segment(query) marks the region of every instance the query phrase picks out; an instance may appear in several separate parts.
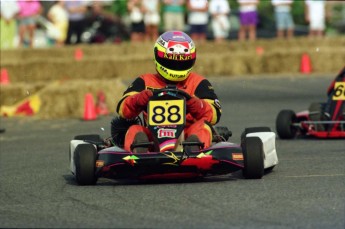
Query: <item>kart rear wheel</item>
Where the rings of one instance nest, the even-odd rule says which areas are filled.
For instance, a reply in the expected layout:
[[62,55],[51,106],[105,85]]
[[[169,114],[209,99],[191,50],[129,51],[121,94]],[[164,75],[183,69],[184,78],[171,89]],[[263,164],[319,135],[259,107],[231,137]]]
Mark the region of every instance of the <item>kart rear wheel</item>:
[[92,141],[93,142],[102,142],[102,140],[100,136],[101,135],[94,134],[90,134],[88,135],[78,135],[74,137],[74,140]]
[[79,144],[76,148],[74,154],[74,158],[76,170],[76,180],[79,185],[93,185],[96,183],[97,179],[95,173],[96,156],[97,152],[96,148],[91,144]]
[[297,118],[295,112],[291,110],[283,110],[279,112],[279,113],[276,120],[276,128],[278,136],[282,139],[291,139],[295,137],[297,133],[298,128],[292,125],[297,121]]
[[261,139],[258,137],[246,137],[244,142],[244,146],[242,147],[244,160],[244,169],[241,171],[243,172],[243,176],[247,179],[261,179],[264,174],[264,166],[263,149],[263,145]]

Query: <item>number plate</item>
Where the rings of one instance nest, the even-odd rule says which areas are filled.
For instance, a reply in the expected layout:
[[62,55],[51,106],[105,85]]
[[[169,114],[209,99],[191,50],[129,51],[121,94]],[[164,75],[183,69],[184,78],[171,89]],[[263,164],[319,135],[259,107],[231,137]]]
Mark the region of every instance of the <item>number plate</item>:
[[332,99],[335,100],[345,100],[345,82],[336,82],[334,86],[334,94]]
[[185,101],[183,100],[161,100],[157,101],[149,101],[148,112],[148,124],[152,126],[159,126],[178,125],[182,125],[184,124],[185,116]]

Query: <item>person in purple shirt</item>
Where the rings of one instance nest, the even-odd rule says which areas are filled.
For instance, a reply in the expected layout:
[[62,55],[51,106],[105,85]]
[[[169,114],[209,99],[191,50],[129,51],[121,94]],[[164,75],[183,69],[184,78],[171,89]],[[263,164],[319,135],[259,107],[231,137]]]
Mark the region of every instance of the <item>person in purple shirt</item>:
[[238,39],[241,41],[245,40],[248,33],[248,35],[250,40],[256,40],[256,27],[258,23],[258,19],[257,6],[259,4],[259,0],[237,0],[240,6],[239,5],[240,17],[240,28],[238,36]]

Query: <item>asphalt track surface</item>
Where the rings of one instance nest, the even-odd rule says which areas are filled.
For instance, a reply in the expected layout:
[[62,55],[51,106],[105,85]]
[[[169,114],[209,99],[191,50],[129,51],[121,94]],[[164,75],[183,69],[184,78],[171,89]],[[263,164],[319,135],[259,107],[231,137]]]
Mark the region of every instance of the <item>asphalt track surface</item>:
[[[0,175],[0,227],[63,228],[244,228],[322,228],[343,229],[345,225],[345,165],[345,140],[319,140],[313,139],[277,140],[279,163],[271,173],[258,180],[244,180],[240,174],[235,174],[209,178],[199,181],[150,182],[99,180],[97,186],[77,186],[68,168],[68,153],[69,141],[77,134],[100,133],[104,138],[110,134],[109,125],[111,117],[102,117],[96,121],[66,120],[42,121],[31,119],[14,119],[2,118],[1,127],[6,128],[6,132],[0,134],[1,146]],[[223,106],[222,125],[227,125],[233,132],[232,142],[239,143],[241,133],[245,127],[262,126],[269,126],[275,132],[275,118],[280,110],[288,108],[297,111],[305,110],[311,102],[324,102],[326,98],[326,90],[334,75],[327,76],[269,77],[260,76],[228,79],[224,78],[210,78],[218,94]]]

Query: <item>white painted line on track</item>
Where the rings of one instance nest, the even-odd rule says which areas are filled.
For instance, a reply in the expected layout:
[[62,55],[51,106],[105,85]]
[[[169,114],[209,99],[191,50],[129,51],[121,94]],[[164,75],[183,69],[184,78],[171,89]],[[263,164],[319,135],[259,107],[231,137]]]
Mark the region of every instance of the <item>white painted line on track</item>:
[[308,175],[292,176],[286,176],[284,177],[293,178],[299,178],[314,177],[332,177],[341,176],[345,176],[345,174],[317,174],[313,175]]

